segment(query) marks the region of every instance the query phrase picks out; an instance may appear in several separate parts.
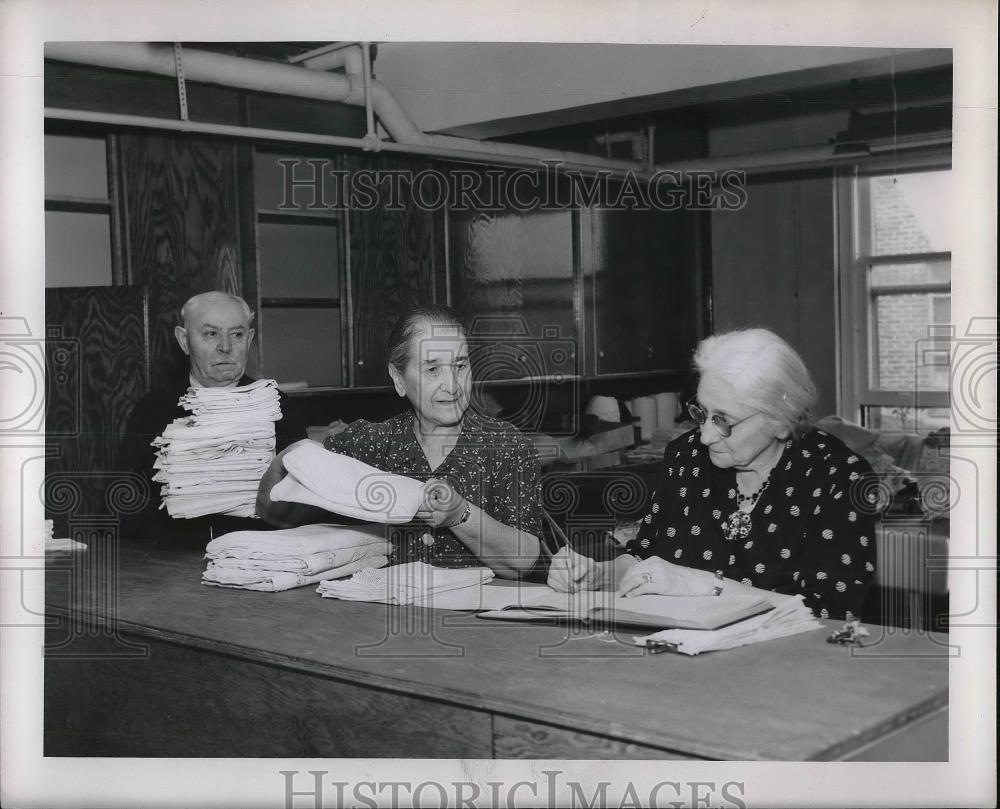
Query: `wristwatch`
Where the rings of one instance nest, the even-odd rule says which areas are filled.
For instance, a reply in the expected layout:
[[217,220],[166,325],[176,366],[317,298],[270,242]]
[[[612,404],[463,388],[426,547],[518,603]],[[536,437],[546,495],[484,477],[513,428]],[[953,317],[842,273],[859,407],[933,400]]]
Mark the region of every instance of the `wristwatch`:
[[471,503],[467,502],[465,511],[461,517],[458,521],[452,524],[448,527],[455,527],[463,524],[469,520],[471,516]]

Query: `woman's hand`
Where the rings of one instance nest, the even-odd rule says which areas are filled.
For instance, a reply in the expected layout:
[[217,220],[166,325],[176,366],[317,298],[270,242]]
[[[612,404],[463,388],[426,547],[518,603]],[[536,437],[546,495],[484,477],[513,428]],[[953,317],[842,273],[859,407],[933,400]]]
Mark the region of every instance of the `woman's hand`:
[[572,550],[569,546],[564,546],[551,558],[547,582],[550,588],[564,592],[575,592],[581,590],[597,590],[607,588],[607,579],[605,565]]
[[424,486],[424,502],[415,515],[420,519],[435,527],[451,527],[460,522],[464,516],[469,505],[468,501],[457,492],[447,481],[439,479],[429,479]]
[[659,557],[650,557],[632,566],[622,577],[617,590],[617,595],[629,597],[648,594],[655,594],[685,596],[695,596],[712,595],[715,587],[715,577],[709,572],[672,564]]

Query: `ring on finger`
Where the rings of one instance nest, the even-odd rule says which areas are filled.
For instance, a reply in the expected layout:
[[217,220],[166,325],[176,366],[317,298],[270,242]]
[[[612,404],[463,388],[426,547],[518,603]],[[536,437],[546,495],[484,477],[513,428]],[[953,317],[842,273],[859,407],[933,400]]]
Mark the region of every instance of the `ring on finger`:
[[648,584],[652,582],[652,575],[648,572],[642,574],[641,579],[643,582]]

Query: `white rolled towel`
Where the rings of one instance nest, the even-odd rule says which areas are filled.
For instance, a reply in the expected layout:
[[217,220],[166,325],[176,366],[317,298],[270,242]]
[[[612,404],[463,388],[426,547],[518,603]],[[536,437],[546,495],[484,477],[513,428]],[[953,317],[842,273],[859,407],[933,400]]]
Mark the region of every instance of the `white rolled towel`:
[[675,426],[675,418],[678,412],[679,404],[679,399],[678,394],[669,392],[657,393],[654,397],[656,408],[657,425],[660,430],[669,429]]
[[304,442],[293,449],[282,459],[288,475],[271,489],[270,497],[274,501],[291,501],[317,506],[333,513],[372,522],[389,523],[402,523],[411,522],[424,500],[423,483],[414,479],[382,471],[351,457],[328,451],[315,442]]
[[633,416],[639,419],[641,439],[645,441],[651,440],[657,427],[657,423],[656,404],[654,398],[650,396],[645,396],[631,400],[630,407]]

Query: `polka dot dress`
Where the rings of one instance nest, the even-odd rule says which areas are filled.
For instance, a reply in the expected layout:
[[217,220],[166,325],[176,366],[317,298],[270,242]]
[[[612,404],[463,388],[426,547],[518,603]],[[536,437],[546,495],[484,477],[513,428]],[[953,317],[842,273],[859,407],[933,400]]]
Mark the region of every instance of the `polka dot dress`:
[[876,516],[870,466],[836,438],[820,430],[811,431],[797,441],[789,440],[765,490],[750,515],[752,526],[745,536],[725,537],[721,524],[738,508],[735,470],[715,468],[704,451],[696,430],[675,440],[666,448],[664,471],[637,537],[626,550],[642,558],[656,555],[678,564],[709,570],[722,570],[725,576],[759,588],[801,594],[819,617],[842,617],[848,610],[859,616],[866,593],[874,578],[875,560],[874,524]]
[[[408,411],[383,422],[356,421],[345,431],[326,439],[325,445],[328,450],[351,456],[381,470],[422,480],[430,478],[446,479],[466,499],[500,522],[537,537],[541,532],[540,487],[539,461],[533,444],[510,423],[468,412],[457,444],[436,470],[431,469],[413,431],[413,414]],[[489,564],[489,560],[480,560],[446,528],[432,529],[422,521],[389,529],[394,548],[390,564],[420,561],[442,567],[468,567]],[[421,538],[428,533],[434,534],[434,543],[428,546]]]

